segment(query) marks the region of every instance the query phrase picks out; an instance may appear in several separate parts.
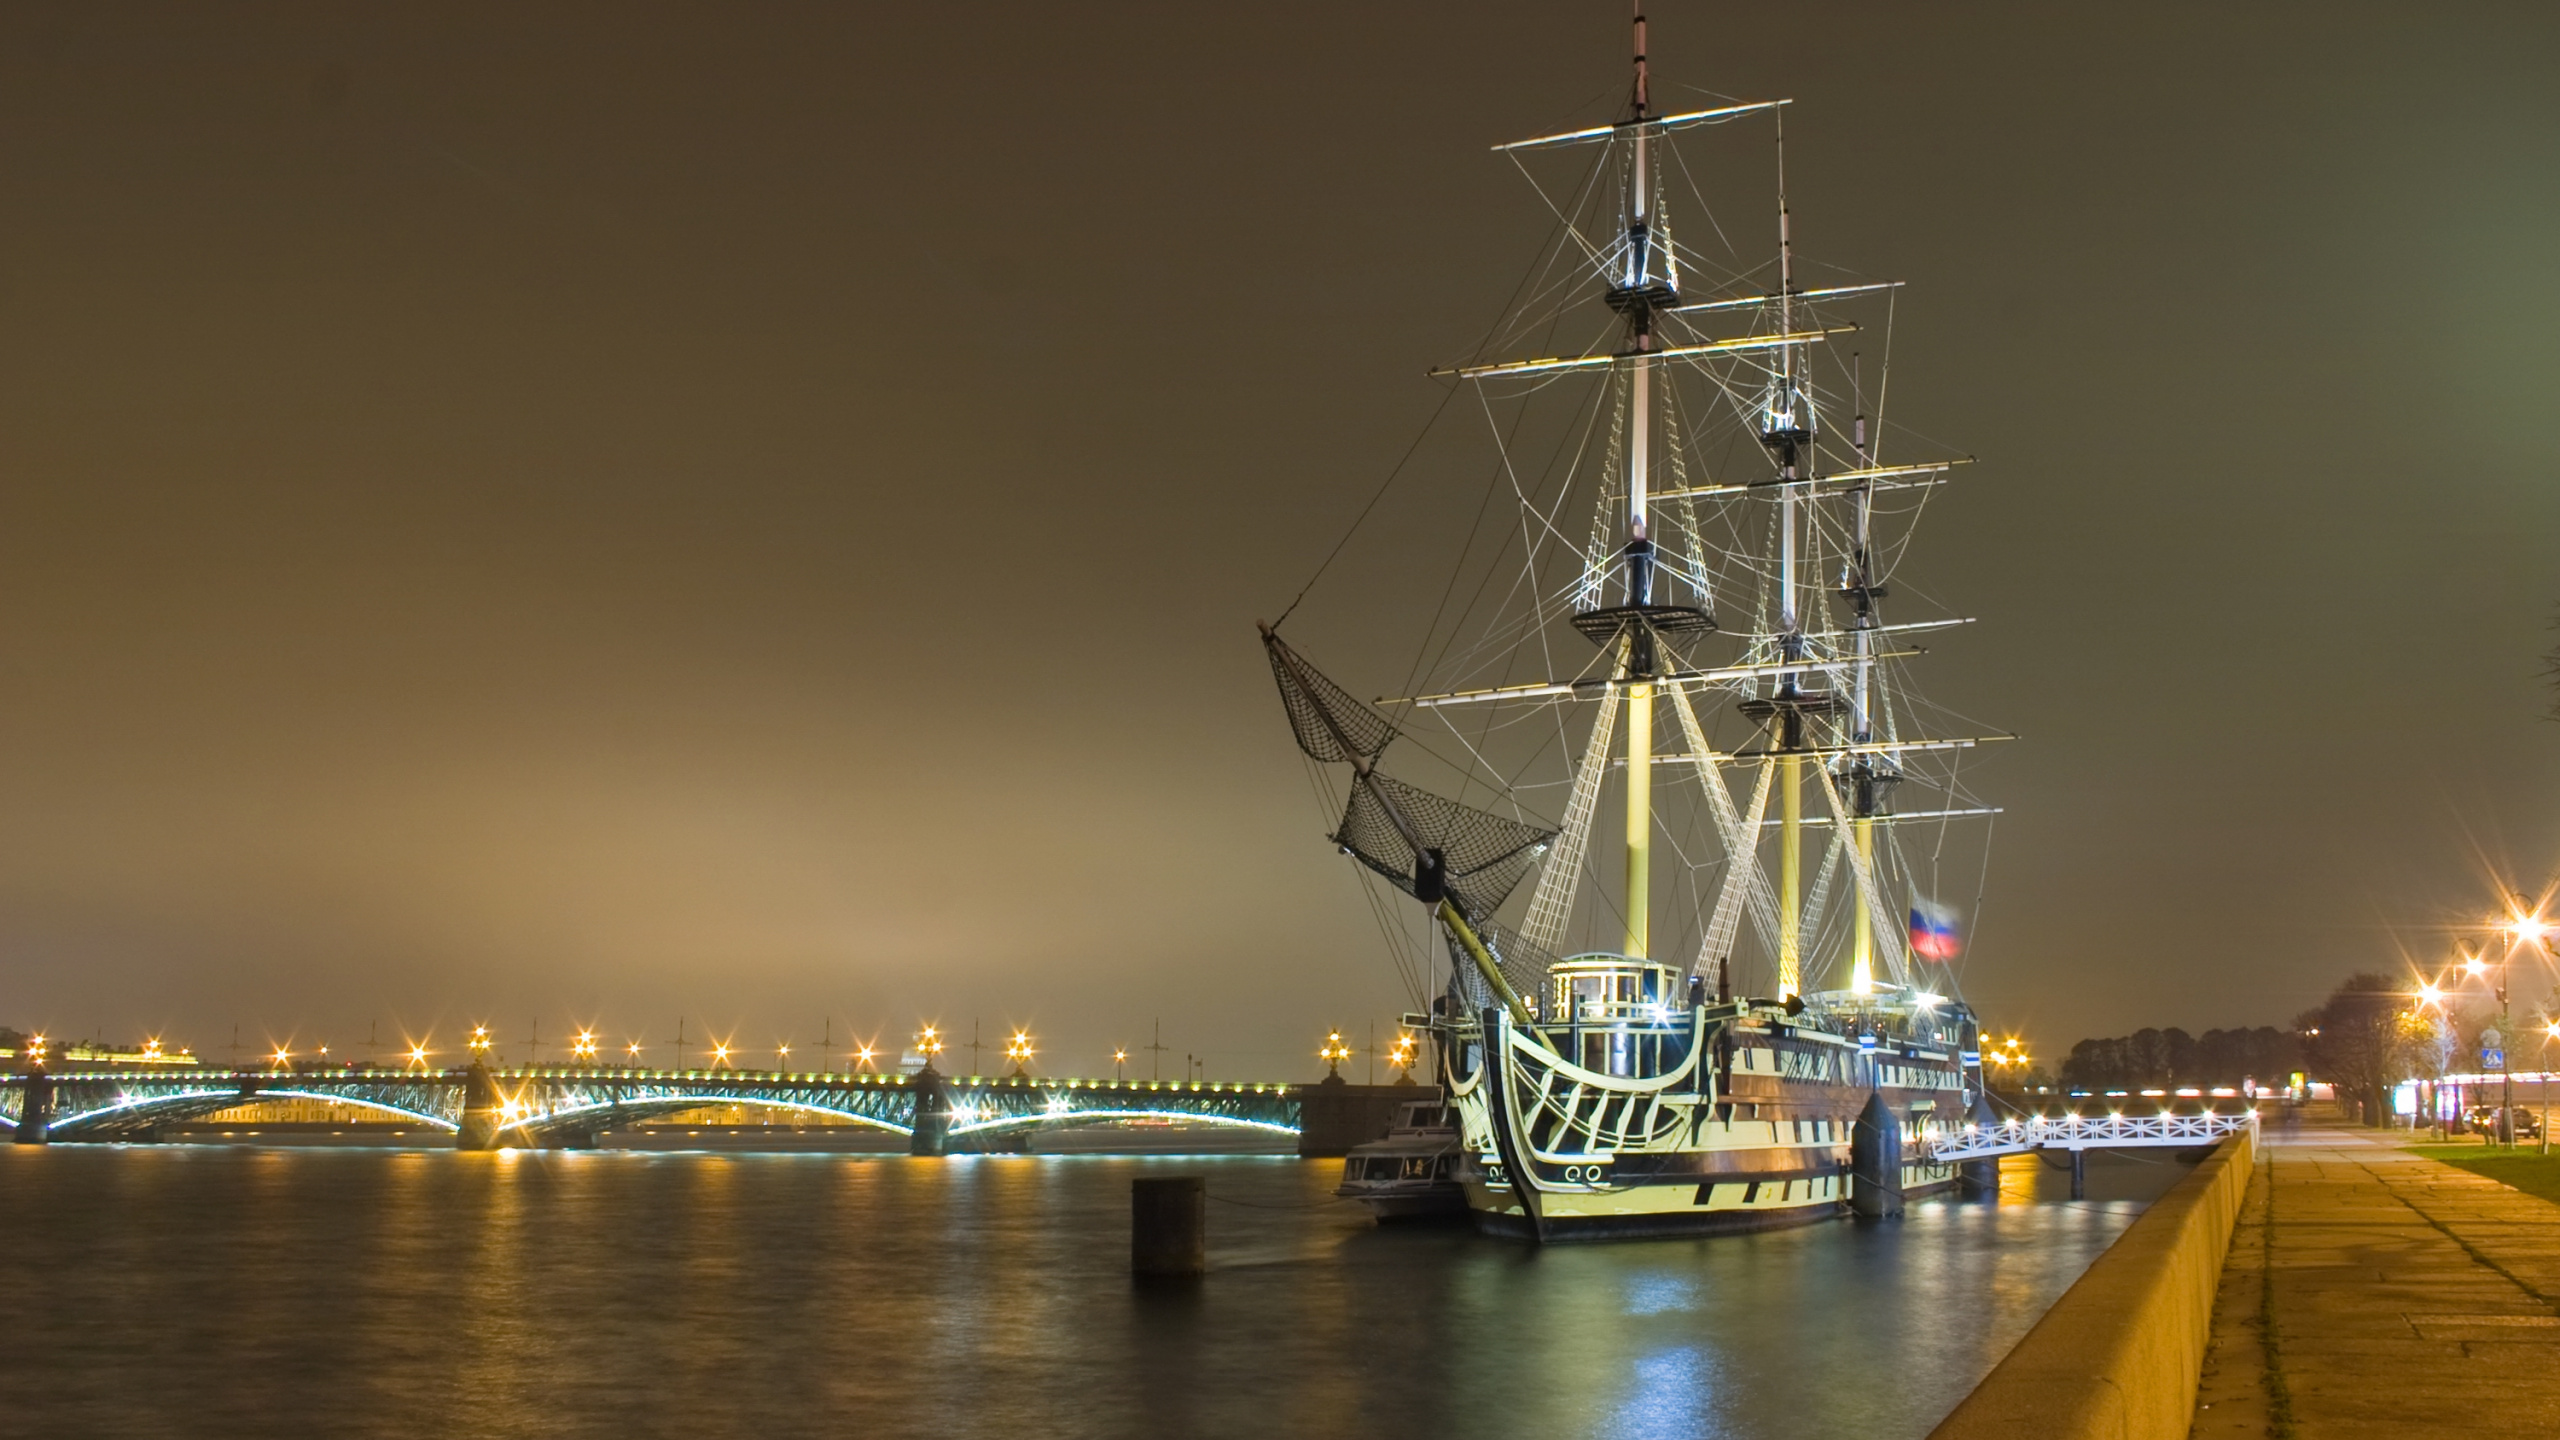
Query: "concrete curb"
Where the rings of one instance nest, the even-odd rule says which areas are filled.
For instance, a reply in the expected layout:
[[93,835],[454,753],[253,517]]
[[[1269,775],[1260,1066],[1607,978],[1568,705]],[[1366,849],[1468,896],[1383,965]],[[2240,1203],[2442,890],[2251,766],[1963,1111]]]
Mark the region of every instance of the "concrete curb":
[[2134,1222],[1930,1436],[1932,1440],[2184,1440],[2190,1429],[2216,1292],[2253,1159],[2252,1137],[2246,1131],[2223,1141],[2203,1164]]

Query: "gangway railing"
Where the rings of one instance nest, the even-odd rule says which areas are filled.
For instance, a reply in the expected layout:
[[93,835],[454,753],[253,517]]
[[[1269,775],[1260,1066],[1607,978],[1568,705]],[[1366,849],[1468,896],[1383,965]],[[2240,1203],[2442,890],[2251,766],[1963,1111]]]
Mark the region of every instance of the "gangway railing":
[[2166,1147],[2188,1148],[2212,1144],[2244,1129],[2254,1133],[2260,1121],[2255,1109],[2239,1113],[2224,1113],[2082,1116],[2029,1116],[1988,1125],[1968,1124],[1961,1130],[1924,1141],[1923,1147],[1931,1161],[1943,1163],[2050,1149],[2071,1150]]

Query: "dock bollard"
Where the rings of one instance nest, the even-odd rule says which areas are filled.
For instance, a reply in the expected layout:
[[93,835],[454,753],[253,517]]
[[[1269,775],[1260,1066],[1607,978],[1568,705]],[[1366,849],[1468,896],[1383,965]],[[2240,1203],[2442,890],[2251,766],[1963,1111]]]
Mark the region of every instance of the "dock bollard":
[[1205,1272],[1205,1178],[1196,1176],[1135,1179],[1132,1191],[1132,1275],[1142,1279],[1177,1279],[1198,1277]]

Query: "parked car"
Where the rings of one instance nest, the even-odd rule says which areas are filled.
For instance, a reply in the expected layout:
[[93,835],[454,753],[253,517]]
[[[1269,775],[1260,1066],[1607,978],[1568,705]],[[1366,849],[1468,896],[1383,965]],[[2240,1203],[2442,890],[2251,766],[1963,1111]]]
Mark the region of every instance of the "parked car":
[[[2467,1112],[2463,1128],[2494,1142],[2500,1133],[2500,1106],[2478,1106]],[[2519,1142],[2540,1139],[2541,1121],[2536,1111],[2519,1105],[2513,1108],[2513,1136]]]

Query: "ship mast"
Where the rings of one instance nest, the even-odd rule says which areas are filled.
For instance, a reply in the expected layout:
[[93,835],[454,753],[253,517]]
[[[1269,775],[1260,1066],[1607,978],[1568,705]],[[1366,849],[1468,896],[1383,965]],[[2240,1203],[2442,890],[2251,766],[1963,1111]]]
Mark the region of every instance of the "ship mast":
[[[1804,360],[1795,344],[1779,348],[1779,368],[1763,418],[1761,438],[1778,464],[1780,553],[1777,629],[1778,658],[1783,662],[1801,661],[1806,655],[1799,597],[1798,516],[1801,482],[1812,478],[1814,418],[1800,379]],[[1792,997],[1802,992],[1802,779],[1805,705],[1798,671],[1780,670],[1768,714],[1778,766],[1781,804],[1778,987],[1780,999]],[[1782,111],[1777,118],[1780,334],[1792,334],[1793,284],[1790,221],[1785,192]]]
[[[1652,547],[1647,525],[1652,325],[1647,293],[1652,283],[1648,232],[1651,140],[1648,127],[1634,126],[1633,183],[1630,193],[1624,290],[1633,300],[1625,307],[1636,357],[1632,363],[1626,559],[1628,606],[1650,605]],[[1653,686],[1638,683],[1629,685],[1626,736],[1624,954],[1641,959],[1649,952],[1652,722]],[[1633,120],[1646,120],[1649,107],[1645,16],[1637,0],[1633,22]],[[1626,647],[1627,677],[1633,680],[1650,671],[1651,648],[1641,619],[1631,626]]]
[[[1846,494],[1851,510],[1851,548],[1844,571],[1842,589],[1854,608],[1851,624],[1855,648],[1850,735],[1852,745],[1865,746],[1873,741],[1872,690],[1874,599],[1885,592],[1874,580],[1871,561],[1873,480],[1861,478]],[[1891,781],[1871,755],[1860,755],[1848,768],[1853,837],[1860,862],[1858,874],[1871,880],[1875,876],[1873,834],[1882,791]],[[1874,941],[1871,902],[1855,906],[1851,990],[1857,997],[1872,995],[1874,987]],[[1851,440],[1856,469],[1871,469],[1862,381],[1853,368],[1852,390],[1858,404]]]

